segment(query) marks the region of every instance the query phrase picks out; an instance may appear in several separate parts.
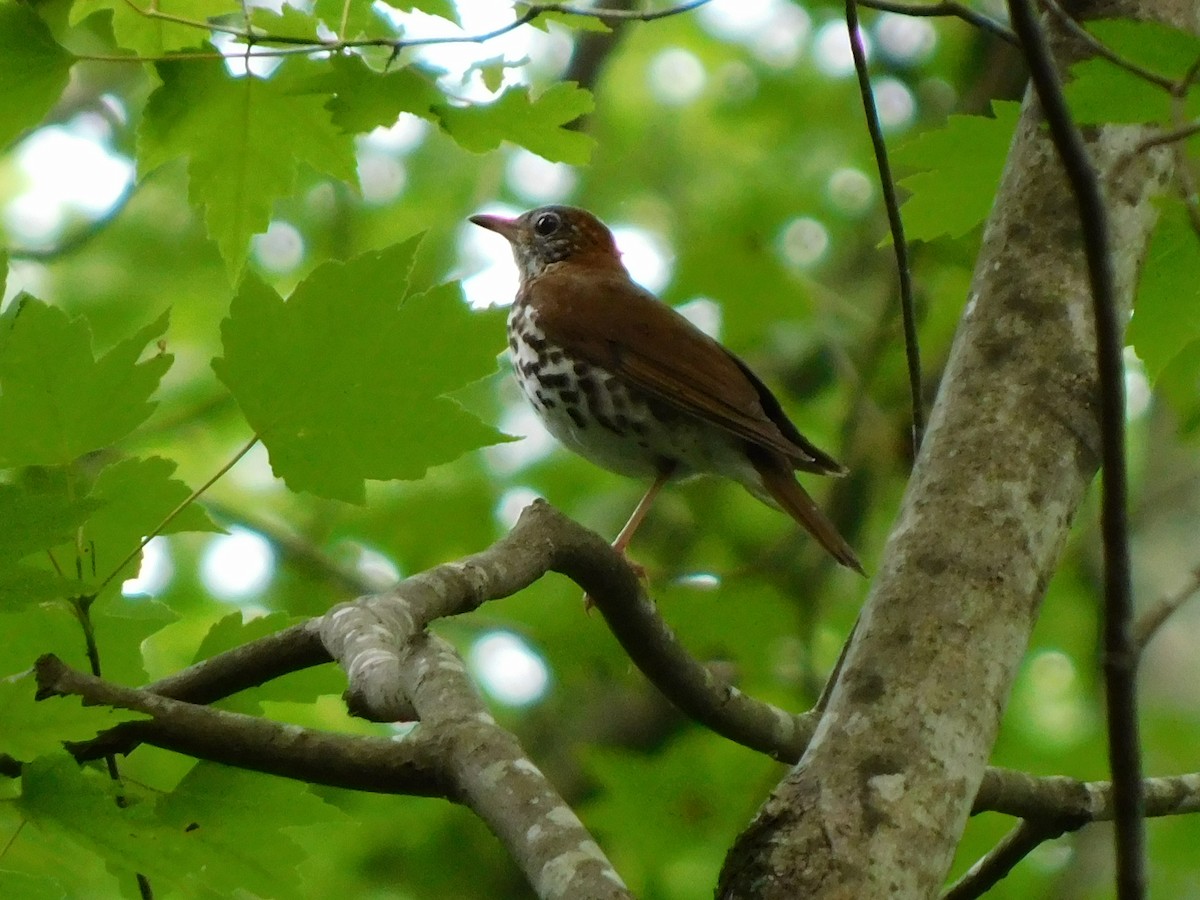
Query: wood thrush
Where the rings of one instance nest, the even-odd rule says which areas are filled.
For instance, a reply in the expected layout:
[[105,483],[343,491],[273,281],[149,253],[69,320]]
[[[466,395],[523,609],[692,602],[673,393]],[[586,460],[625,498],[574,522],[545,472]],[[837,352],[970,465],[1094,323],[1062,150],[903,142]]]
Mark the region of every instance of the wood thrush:
[[623,553],[665,482],[698,474],[716,474],[738,481],[763,502],[786,511],[841,564],[860,573],[864,572],[853,550],[793,476],[794,471],[840,476],[846,469],[807,440],[787,417],[777,399],[746,364],[630,279],[608,228],[586,210],[564,206],[545,206],[512,219],[478,214],[469,220],[508,239],[520,274],[520,286],[507,320],[508,339],[518,383],[549,431],[568,448],[609,471],[653,481],[612,546]]

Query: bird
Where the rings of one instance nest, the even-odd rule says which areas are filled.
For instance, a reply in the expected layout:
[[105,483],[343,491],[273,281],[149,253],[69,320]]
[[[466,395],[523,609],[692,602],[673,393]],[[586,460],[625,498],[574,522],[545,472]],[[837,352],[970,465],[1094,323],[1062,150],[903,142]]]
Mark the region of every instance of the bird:
[[545,427],[563,446],[608,471],[649,481],[649,488],[612,544],[627,559],[628,546],[662,488],[670,481],[706,474],[733,479],[766,504],[788,513],[838,564],[865,575],[855,552],[794,476],[795,471],[840,477],[848,470],[801,434],[770,390],[746,363],[630,278],[610,230],[591,212],[570,206],[548,204],[511,218],[487,214],[472,215],[469,221],[506,238],[519,271],[519,288],[507,317],[508,344],[517,381]]

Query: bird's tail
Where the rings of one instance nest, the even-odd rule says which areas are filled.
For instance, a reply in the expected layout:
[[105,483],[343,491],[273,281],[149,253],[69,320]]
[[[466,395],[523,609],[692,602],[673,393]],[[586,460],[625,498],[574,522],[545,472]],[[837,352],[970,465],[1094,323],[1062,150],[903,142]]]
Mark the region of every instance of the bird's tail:
[[771,498],[813,537],[836,560],[842,565],[864,575],[864,570],[854,551],[801,485],[796,480],[790,468],[781,460],[759,458],[754,460],[754,466],[760,477],[766,494]]

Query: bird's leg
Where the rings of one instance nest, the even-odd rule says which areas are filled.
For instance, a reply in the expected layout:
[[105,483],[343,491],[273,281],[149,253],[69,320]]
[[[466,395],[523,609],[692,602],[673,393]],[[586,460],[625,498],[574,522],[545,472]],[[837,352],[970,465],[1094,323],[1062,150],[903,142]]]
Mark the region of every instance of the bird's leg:
[[[628,557],[627,548],[633,536],[645,518],[655,498],[668,481],[675,467],[672,465],[663,469],[639,502],[628,520],[612,544],[613,549],[620,553],[639,579],[644,579],[646,575],[645,568]],[[584,598],[585,611],[589,612],[595,604],[590,596],[585,593]]]
[[663,487],[668,481],[674,466],[663,470],[656,478],[643,497],[636,506],[629,519],[612,544],[613,549],[625,555],[629,544],[634,534],[645,518],[654,500]]

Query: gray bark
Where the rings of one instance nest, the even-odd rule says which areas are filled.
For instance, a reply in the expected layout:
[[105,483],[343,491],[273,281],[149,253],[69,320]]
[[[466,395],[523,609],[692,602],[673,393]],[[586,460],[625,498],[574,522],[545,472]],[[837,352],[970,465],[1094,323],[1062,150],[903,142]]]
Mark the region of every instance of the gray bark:
[[[938,894],[986,768],[1012,683],[1075,512],[1095,474],[1099,463],[1098,394],[1090,288],[1080,242],[1076,205],[1034,100],[1028,94],[993,212],[987,226],[968,301],[917,464],[828,708],[805,755],[773,793],[729,855],[719,894],[731,898],[926,898]],[[1131,127],[1103,127],[1088,133],[1088,146],[1109,198],[1114,268],[1126,313],[1156,214],[1151,199],[1170,177],[1170,153],[1130,153],[1147,132]],[[1178,26],[1196,28],[1200,16],[1193,0],[1098,3],[1074,3],[1076,15],[1155,17]],[[1054,41],[1061,62],[1079,57],[1079,48],[1059,38]]]

